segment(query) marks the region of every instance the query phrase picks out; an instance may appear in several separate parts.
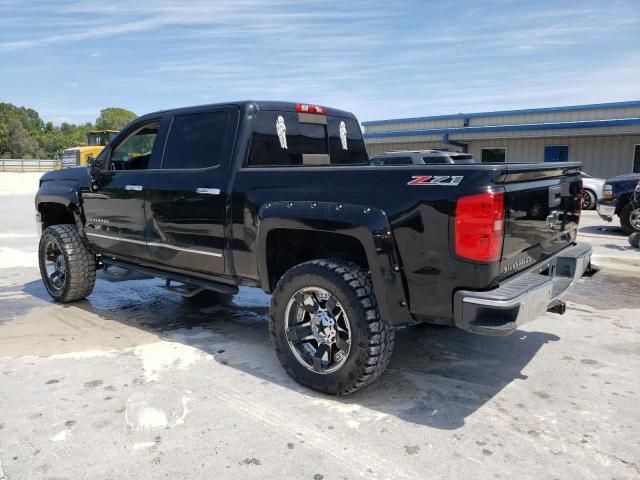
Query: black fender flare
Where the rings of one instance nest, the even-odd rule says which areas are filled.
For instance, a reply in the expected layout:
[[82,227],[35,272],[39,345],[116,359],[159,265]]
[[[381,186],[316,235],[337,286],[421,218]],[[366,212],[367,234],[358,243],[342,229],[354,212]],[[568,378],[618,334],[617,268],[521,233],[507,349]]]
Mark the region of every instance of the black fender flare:
[[77,189],[71,186],[58,184],[48,185],[45,183],[40,188],[36,194],[35,199],[35,207],[39,216],[41,213],[41,205],[48,203],[59,204],[67,208],[73,215],[77,225],[82,235],[84,230],[84,225],[82,216],[81,203]]
[[263,290],[270,292],[268,264],[266,252],[269,232],[278,229],[293,229],[336,233],[352,237],[359,241],[365,252],[379,309],[383,319],[393,325],[402,325],[414,323],[410,313],[391,228],[386,213],[382,210],[372,207],[334,202],[292,201],[280,201],[263,204],[258,212],[257,251],[259,252],[257,260],[260,283]]

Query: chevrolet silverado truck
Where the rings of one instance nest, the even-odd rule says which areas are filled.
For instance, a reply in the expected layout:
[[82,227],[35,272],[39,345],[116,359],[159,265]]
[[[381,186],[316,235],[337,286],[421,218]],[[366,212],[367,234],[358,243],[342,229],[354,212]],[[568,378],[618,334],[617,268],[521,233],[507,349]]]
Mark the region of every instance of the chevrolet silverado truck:
[[39,268],[48,293],[58,302],[79,301],[92,293],[98,269],[116,266],[165,279],[168,288],[191,298],[209,292],[229,297],[241,286],[257,287],[272,295],[268,325],[277,355],[284,368],[298,383],[331,394],[346,395],[373,382],[386,368],[393,350],[395,328],[426,322],[454,326],[477,334],[506,335],[546,311],[563,313],[565,306],[559,296],[590,269],[591,247],[576,241],[582,195],[579,163],[370,166],[359,124],[352,113],[308,104],[249,101],[157,112],[138,118],[123,129],[88,167],[76,167],[44,174],[34,201],[42,233],[39,248]]

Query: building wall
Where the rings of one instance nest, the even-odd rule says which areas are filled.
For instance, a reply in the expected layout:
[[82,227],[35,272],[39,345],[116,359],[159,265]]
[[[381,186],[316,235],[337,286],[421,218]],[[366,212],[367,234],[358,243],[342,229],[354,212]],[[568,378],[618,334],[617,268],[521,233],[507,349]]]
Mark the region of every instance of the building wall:
[[572,110],[566,110],[552,109],[533,112],[520,113],[496,112],[484,114],[475,113],[407,119],[402,119],[377,122],[364,122],[366,133],[389,132],[393,131],[464,127],[465,118],[468,118],[468,126],[472,127],[496,125],[511,125],[532,124],[613,119],[636,118],[640,117],[640,106],[635,102],[630,101],[631,105],[623,106],[615,106],[604,108],[576,108]]
[[633,167],[633,158],[635,145],[640,144],[640,135],[626,135],[624,136],[614,136],[592,137],[587,136],[508,140],[486,140],[469,142],[469,152],[473,154],[476,159],[481,159],[481,149],[491,147],[507,147],[507,162],[544,162],[544,147],[548,145],[569,145],[569,161],[582,161],[584,171],[594,176],[601,177],[608,177],[631,172]]
[[[511,139],[493,139],[468,141],[469,151],[480,162],[482,148],[503,147],[507,149],[507,162],[544,162],[544,146],[549,145],[569,145],[569,161],[582,161],[584,171],[594,176],[605,178],[621,174],[632,172],[635,145],[640,145],[640,135],[613,135],[611,136],[589,136],[567,137]],[[461,149],[438,142],[407,142],[397,143],[367,143],[367,150],[371,156],[391,150],[408,150],[442,148],[459,151]]]

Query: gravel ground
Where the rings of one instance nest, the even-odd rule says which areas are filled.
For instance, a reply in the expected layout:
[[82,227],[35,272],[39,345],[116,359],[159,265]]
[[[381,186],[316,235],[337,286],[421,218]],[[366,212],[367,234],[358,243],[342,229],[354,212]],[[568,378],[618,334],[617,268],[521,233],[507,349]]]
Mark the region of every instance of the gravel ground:
[[[568,297],[569,307],[565,316],[547,314],[506,338],[477,337],[455,329],[423,327],[399,330],[391,366],[377,384],[345,399],[332,398],[304,389],[290,380],[279,366],[269,341],[265,320],[269,298],[259,291],[244,288],[231,304],[197,310],[161,288],[162,281],[136,276],[118,282],[100,274],[94,293],[87,300],[69,305],[52,304],[41,283],[35,260],[37,241],[33,219],[33,195],[24,190],[0,197],[7,218],[0,237],[0,479],[226,478],[230,479],[285,478],[318,480],[369,478],[410,479],[440,478],[625,479],[640,478],[640,300],[640,270],[613,267],[634,262],[635,255],[619,232],[598,230],[603,226],[593,211],[584,213],[583,238],[593,243],[604,262],[602,271],[590,279],[581,279]],[[0,192],[11,185],[32,185],[24,176],[9,181],[0,173]]]

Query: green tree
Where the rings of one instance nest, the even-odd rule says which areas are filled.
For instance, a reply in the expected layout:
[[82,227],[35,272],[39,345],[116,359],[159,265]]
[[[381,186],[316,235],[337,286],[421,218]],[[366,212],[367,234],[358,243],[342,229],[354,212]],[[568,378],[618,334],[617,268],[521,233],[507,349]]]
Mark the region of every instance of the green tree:
[[15,158],[41,158],[46,154],[40,146],[35,138],[29,135],[29,133],[17,119],[11,117],[6,125],[8,132],[8,141],[5,146],[7,155],[4,157]]
[[108,108],[101,110],[100,115],[97,119],[95,125],[96,129],[101,130],[120,130],[129,122],[136,118],[136,114],[123,108]]
[[0,103],[0,157],[7,158],[42,158],[45,154],[38,141],[38,137],[45,129],[45,124],[35,110],[22,107],[17,107],[8,103]]
[[[78,125],[64,122],[59,126],[43,121],[36,110],[23,107],[18,107],[9,103],[0,103],[0,158],[55,158],[61,155],[63,150],[72,147],[86,144],[88,131],[95,127],[90,123]],[[96,128],[103,129],[119,129],[135,117],[134,113],[118,108],[109,108],[101,111]]]

